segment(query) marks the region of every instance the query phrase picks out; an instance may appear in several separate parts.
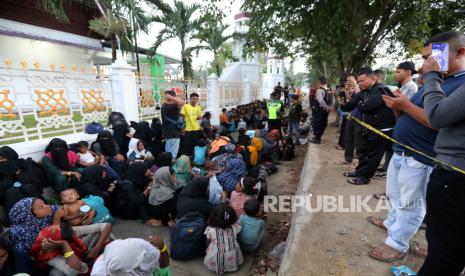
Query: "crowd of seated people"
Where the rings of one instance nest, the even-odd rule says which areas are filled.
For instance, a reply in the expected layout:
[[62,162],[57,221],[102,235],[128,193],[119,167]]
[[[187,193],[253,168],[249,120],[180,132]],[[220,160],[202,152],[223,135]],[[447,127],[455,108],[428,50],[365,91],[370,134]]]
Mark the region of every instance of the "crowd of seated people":
[[[235,270],[242,262],[242,252],[251,252],[257,249],[265,232],[260,203],[266,193],[266,176],[276,169],[276,162],[285,156],[284,151],[294,150],[292,140],[281,136],[278,130],[266,131],[266,112],[263,108],[263,102],[258,101],[231,110],[227,115],[231,124],[226,127],[210,124],[211,115],[207,112],[201,119],[199,136],[191,153],[174,155],[165,149],[162,124],[159,119],[153,119],[152,123],[127,123],[121,115],[116,120],[110,115],[109,128],[100,131],[93,142],[81,141],[72,145],[59,138],[52,139],[46,147],[43,158],[37,163],[31,159],[23,159],[9,146],[0,147],[0,203],[7,216],[2,222],[4,229],[0,242],[0,274],[28,273],[32,275],[76,275],[80,274],[103,275],[134,270],[155,272],[159,275],[169,275],[169,257],[167,247],[159,237],[150,237],[149,241],[138,239],[116,240],[111,233],[115,218],[138,220],[152,227],[171,227],[170,258],[182,260],[204,256],[205,266],[219,274]],[[199,234],[186,239],[182,230],[188,228]],[[45,187],[53,192],[53,196],[44,196]],[[218,255],[227,256],[224,262],[218,262]],[[180,144],[182,149],[183,137],[181,132]]]

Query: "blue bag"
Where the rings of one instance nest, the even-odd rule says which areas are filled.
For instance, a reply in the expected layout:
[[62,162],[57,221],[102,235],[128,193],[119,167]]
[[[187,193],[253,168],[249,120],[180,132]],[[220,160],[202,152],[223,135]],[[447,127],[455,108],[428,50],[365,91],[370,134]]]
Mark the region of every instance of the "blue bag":
[[99,132],[104,130],[104,127],[100,124],[96,122],[93,122],[89,124],[85,127],[85,133],[90,134],[98,134]]
[[187,260],[197,258],[205,255],[206,247],[206,242],[204,232],[206,228],[206,222],[204,217],[199,214],[191,214],[176,220],[176,224],[174,228],[171,229],[170,236],[171,243],[170,248],[170,257],[176,260]]
[[82,200],[94,210],[95,210],[96,214],[93,220],[93,223],[111,223],[113,222],[113,218],[110,213],[108,209],[104,206],[104,202],[103,198],[99,196],[89,195],[88,196],[82,199]]

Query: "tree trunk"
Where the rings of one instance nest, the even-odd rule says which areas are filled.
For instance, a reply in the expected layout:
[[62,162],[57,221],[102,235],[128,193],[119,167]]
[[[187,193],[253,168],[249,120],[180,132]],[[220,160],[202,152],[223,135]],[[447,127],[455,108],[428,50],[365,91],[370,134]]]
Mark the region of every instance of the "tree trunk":
[[339,75],[340,80],[339,81],[340,84],[343,85],[345,81],[346,76],[345,75],[345,67],[343,57],[342,49],[343,48],[339,47],[337,49],[337,59]]
[[111,37],[111,41],[112,53],[112,61],[113,63],[116,59],[117,44],[116,40],[116,36],[114,33]]

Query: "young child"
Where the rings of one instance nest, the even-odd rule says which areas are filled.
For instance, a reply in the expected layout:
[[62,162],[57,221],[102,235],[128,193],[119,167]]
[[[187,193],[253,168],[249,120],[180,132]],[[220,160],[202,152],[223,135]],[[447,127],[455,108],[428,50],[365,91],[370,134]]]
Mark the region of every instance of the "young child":
[[240,145],[244,147],[246,147],[250,146],[251,140],[251,138],[247,135],[246,134],[246,129],[244,128],[240,128],[239,131],[238,141],[238,145]]
[[257,182],[254,178],[250,177],[246,177],[241,179],[239,183],[236,186],[236,190],[231,193],[230,205],[235,211],[237,217],[239,218],[244,212],[244,205],[247,200],[254,199],[257,192],[256,186]]
[[143,141],[133,138],[130,140],[129,149],[127,155],[129,162],[139,162],[143,161],[147,159],[153,159],[153,157],[150,151],[146,150]]
[[88,142],[84,141],[81,141],[77,143],[77,147],[79,158],[79,165],[83,167],[88,167],[96,164],[100,164],[103,159],[101,160],[100,156],[98,156],[94,153],[88,150],[89,146]]
[[197,166],[204,166],[206,161],[207,151],[207,142],[204,140],[206,139],[199,139],[196,146],[194,148],[194,164]]
[[251,199],[246,201],[244,205],[245,214],[242,214],[239,219],[238,223],[241,227],[241,230],[238,235],[238,240],[242,250],[245,252],[251,252],[257,249],[260,244],[264,234],[265,225],[265,221],[258,217],[260,210],[260,202],[256,199]]
[[295,146],[294,144],[291,136],[288,136],[283,139],[283,142],[281,146],[282,160],[286,160],[289,161],[293,159],[295,154],[294,152]]
[[94,223],[107,222],[111,222],[112,218],[108,210],[104,205],[104,202],[102,198],[97,196],[89,196],[82,200],[79,199],[80,197],[77,191],[72,188],[63,190],[60,194],[60,199],[63,205],[62,207],[63,213],[62,219],[70,223],[72,226],[87,225]]
[[214,271],[218,274],[223,274],[226,272],[236,271],[238,267],[243,261],[243,256],[237,241],[237,236],[240,231],[240,226],[234,222],[238,219],[233,209],[228,204],[218,204],[212,211],[208,220],[208,226],[205,231],[206,236],[210,243],[207,249],[207,253],[204,259],[204,263],[208,269]]

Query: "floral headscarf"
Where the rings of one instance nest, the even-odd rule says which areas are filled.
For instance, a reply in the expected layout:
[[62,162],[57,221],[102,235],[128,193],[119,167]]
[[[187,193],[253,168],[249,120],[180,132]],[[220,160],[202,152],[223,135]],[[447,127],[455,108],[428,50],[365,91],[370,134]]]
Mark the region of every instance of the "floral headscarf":
[[10,239],[13,246],[16,250],[22,253],[29,253],[31,247],[40,231],[52,223],[53,216],[58,208],[57,204],[50,206],[52,211],[49,216],[41,218],[35,216],[32,211],[32,204],[36,198],[26,198],[17,202],[12,208],[9,213],[9,217],[12,225],[9,231],[10,233]]

